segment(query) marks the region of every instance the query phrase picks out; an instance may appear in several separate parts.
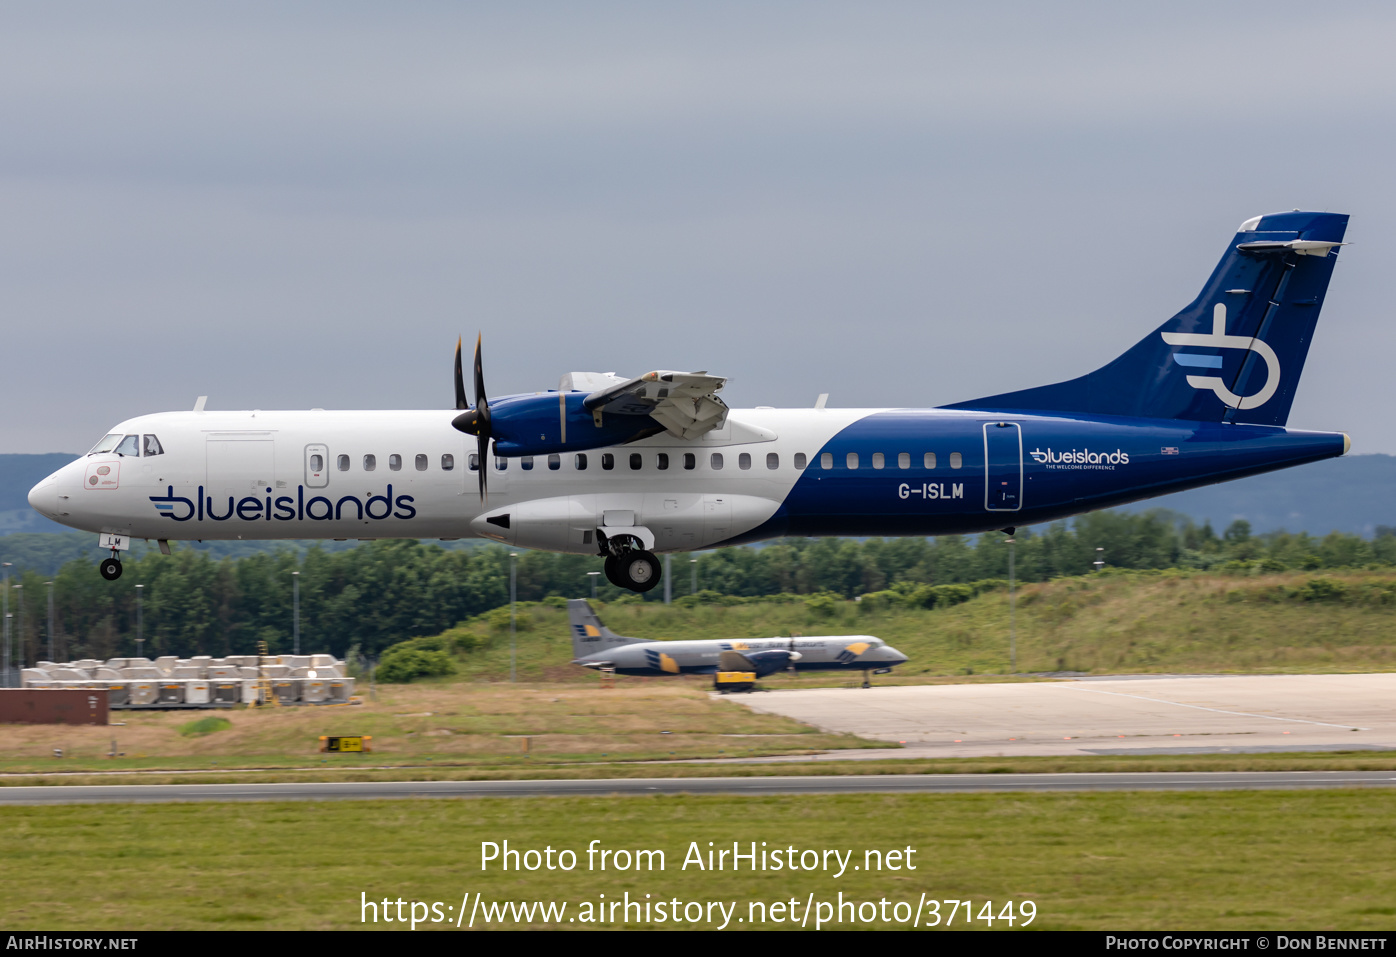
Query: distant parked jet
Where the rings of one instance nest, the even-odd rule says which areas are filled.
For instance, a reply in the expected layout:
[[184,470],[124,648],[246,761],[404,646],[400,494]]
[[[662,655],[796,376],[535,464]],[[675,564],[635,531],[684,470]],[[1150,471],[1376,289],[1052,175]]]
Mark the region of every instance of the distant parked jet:
[[727,672],[752,673],[758,678],[792,667],[798,670],[858,670],[882,674],[909,659],[877,637],[863,635],[845,636],[776,637],[751,640],[646,640],[615,635],[600,620],[586,600],[568,600],[575,664],[590,668],[613,668],[617,674],[654,676]]

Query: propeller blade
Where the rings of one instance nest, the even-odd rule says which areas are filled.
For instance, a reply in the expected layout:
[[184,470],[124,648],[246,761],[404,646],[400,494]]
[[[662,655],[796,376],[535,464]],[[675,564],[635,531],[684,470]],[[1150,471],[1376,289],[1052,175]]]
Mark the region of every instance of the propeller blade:
[[490,413],[483,376],[482,333],[477,335],[477,343],[474,356],[473,371],[475,403],[477,446],[480,464],[479,479],[481,502],[487,499],[487,457],[491,435]]
[[487,400],[483,376],[482,351],[482,333],[477,339],[474,359],[474,378],[476,408],[487,407]]
[[487,498],[487,469],[488,465],[487,457],[489,438],[482,429],[477,438],[477,444],[479,467],[479,486],[481,503],[485,502]]
[[458,411],[469,408],[463,380],[462,359],[462,338],[458,337],[458,343],[455,351],[454,364],[455,407]]
[[492,436],[489,405],[485,392],[481,346],[482,335],[477,338],[473,365],[475,400],[475,405],[472,409],[467,405],[461,360],[462,341],[458,339],[454,365],[457,409],[462,410],[452,421],[452,426],[462,432],[476,436],[479,488],[482,503],[487,499],[487,482],[488,452]]

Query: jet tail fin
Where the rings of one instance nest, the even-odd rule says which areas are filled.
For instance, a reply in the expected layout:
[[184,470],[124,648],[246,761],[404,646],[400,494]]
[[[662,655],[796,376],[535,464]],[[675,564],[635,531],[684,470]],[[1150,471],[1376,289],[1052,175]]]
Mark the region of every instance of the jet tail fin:
[[586,600],[574,599],[567,602],[575,658],[594,656],[598,651],[638,642],[640,639],[617,635],[604,625]]
[[1060,412],[1285,426],[1349,217],[1342,214],[1296,211],[1255,217],[1243,223],[1196,300],[1121,356],[1092,373],[1069,381],[957,403],[946,408],[989,411]]

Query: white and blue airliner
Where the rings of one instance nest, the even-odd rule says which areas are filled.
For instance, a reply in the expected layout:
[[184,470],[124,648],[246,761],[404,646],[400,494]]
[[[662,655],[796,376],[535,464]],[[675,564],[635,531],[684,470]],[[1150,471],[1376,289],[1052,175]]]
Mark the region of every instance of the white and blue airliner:
[[635,378],[577,371],[563,376],[556,391],[488,398],[479,345],[475,349],[473,404],[467,394],[457,344],[454,411],[208,411],[201,398],[192,411],[151,414],[120,422],[87,454],[41,481],[29,494],[30,505],[52,520],[99,534],[104,577],[120,577],[120,553],[136,538],[156,540],[165,552],[175,540],[277,539],[488,538],[516,547],[604,555],[607,578],[620,587],[645,592],[661,579],[657,554],[706,549],[785,536],[917,536],[1004,530],[1344,454],[1350,446],[1345,434],[1289,430],[1285,426],[1348,220],[1344,214],[1294,211],[1244,221],[1196,300],[1115,360],[1080,378],[930,409],[729,409],[718,395],[726,380],[709,374],[657,371]]

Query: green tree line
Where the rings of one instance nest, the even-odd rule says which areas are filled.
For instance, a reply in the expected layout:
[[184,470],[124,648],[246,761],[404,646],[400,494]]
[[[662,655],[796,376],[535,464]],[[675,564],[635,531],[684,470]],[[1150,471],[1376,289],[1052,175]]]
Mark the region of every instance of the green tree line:
[[[166,557],[152,550],[128,560],[121,580],[103,581],[90,558],[68,561],[50,578],[29,570],[9,577],[12,661],[32,662],[49,657],[49,595],[51,591],[54,658],[131,656],[137,653],[138,612],[145,656],[251,654],[262,640],[276,653],[293,650],[293,571],[299,575],[301,649],[343,656],[353,645],[370,656],[408,638],[435,634],[509,602],[510,558],[507,548],[491,545],[463,551],[414,541],[379,541],[336,552],[316,547],[220,558],[185,547]],[[1220,534],[1169,512],[1136,513],[1098,512],[1036,530],[1020,529],[1010,547],[1002,533],[922,539],[783,539],[760,548],[742,547],[672,558],[672,590],[676,598],[696,590],[746,597],[780,594],[825,594],[848,598],[896,587],[939,586],[1007,578],[1010,550],[1019,582],[1088,573],[1097,565],[1138,569],[1178,567],[1248,572],[1396,565],[1396,529],[1382,527],[1372,541],[1336,532],[1322,538],[1279,532],[1255,537],[1241,520]],[[520,551],[517,560],[517,598],[522,601],[589,596],[594,583],[600,598],[613,601],[628,595],[605,582],[598,557]],[[662,601],[663,586],[643,596],[646,601]]]

